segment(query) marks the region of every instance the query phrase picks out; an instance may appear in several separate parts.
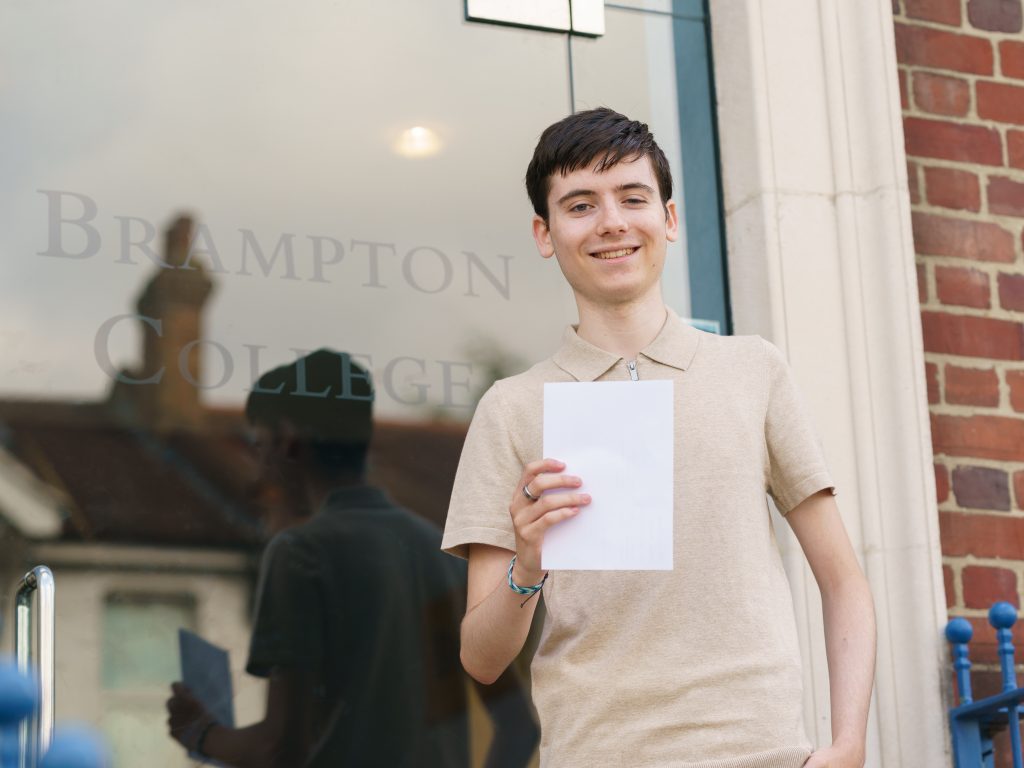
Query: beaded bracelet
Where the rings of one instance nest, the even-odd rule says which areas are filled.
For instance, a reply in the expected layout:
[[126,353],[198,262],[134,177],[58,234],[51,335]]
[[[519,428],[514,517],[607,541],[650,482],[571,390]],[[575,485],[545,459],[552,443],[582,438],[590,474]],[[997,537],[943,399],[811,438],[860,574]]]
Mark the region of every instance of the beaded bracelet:
[[507,581],[509,588],[517,594],[529,596],[521,603],[521,607],[525,605],[535,594],[541,590],[548,577],[548,573],[545,573],[541,581],[536,585],[525,587],[517,585],[513,580],[512,574],[518,555],[514,555],[508,568]]

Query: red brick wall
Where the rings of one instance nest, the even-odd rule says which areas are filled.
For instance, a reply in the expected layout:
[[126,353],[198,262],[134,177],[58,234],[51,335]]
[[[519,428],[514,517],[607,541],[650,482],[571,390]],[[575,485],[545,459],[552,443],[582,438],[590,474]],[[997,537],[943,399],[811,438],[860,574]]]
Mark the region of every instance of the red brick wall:
[[[993,601],[1007,600],[1019,606],[1024,583],[1024,34],[1023,0],[894,0],[895,30],[923,328],[947,603],[950,614],[969,617],[975,625],[974,661],[995,662],[994,634],[983,617]],[[978,678],[983,696],[992,681]],[[1015,633],[1024,648],[1024,630]]]

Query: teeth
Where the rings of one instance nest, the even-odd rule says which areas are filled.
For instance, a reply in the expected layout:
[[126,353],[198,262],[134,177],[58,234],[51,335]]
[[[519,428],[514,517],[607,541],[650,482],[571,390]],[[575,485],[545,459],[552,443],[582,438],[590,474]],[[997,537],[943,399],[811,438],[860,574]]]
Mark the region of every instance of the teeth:
[[595,257],[601,259],[612,259],[622,257],[630,254],[634,252],[637,248],[627,248],[614,251],[591,254]]

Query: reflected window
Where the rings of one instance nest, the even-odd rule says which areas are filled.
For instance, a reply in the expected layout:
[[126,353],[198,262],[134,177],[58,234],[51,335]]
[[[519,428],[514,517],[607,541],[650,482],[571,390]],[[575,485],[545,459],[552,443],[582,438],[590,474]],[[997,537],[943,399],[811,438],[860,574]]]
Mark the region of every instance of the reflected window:
[[188,764],[181,750],[167,738],[164,708],[170,682],[180,678],[177,643],[179,627],[194,629],[196,622],[196,601],[193,595],[186,593],[171,594],[125,593],[110,593],[104,601],[102,622],[101,679],[103,709],[102,727],[114,751],[116,768],[128,768],[139,765],[138,756],[146,755],[146,766],[176,768]]

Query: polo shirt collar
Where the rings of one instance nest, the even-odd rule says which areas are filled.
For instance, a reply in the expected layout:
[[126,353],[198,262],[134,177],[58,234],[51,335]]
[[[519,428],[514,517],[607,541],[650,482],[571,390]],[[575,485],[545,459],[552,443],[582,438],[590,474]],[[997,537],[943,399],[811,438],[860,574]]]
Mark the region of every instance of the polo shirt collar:
[[390,499],[385,492],[378,488],[367,485],[357,485],[337,487],[330,491],[323,505],[324,510],[339,509],[366,508],[386,507],[391,505]]
[[[672,309],[666,307],[666,321],[656,337],[640,354],[656,362],[685,371],[692,362],[700,342],[701,332],[682,321]],[[616,364],[622,361],[621,357],[602,349],[579,337],[576,324],[565,329],[562,345],[552,358],[555,363],[578,381],[594,381]]]

